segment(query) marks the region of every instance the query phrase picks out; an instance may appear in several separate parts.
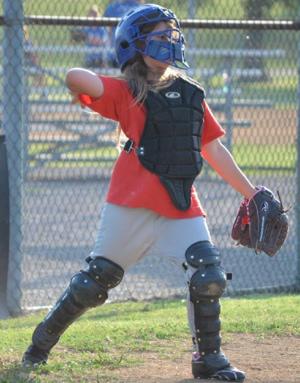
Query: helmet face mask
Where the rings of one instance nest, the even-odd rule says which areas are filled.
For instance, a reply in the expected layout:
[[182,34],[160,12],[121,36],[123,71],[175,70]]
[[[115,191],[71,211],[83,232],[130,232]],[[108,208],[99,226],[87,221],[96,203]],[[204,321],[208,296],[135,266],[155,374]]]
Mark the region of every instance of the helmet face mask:
[[140,51],[140,53],[144,54],[156,60],[163,62],[168,63],[173,66],[177,67],[181,69],[186,69],[188,66],[184,58],[184,38],[180,30],[176,28],[172,28],[156,32],[152,32],[147,35],[145,49]]
[[[189,68],[184,56],[184,50],[185,42],[178,20],[172,11],[154,4],[146,4],[135,9],[126,14],[121,20],[117,27],[115,37],[116,44],[115,46],[117,58],[122,71],[127,63],[139,54],[146,55],[154,59],[182,69]],[[155,26],[163,21],[166,25],[166,29],[155,31]],[[149,33],[146,33],[147,29],[149,29]]]

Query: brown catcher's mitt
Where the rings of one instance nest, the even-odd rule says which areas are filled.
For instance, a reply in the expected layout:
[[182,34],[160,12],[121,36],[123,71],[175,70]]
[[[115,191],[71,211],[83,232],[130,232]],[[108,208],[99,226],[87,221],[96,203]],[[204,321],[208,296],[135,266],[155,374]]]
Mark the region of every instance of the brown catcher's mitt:
[[270,256],[274,256],[282,246],[286,239],[288,231],[288,217],[283,207],[282,202],[278,193],[279,200],[277,200],[271,191],[264,187],[259,187],[257,192],[250,200],[244,199],[239,208],[232,230],[231,237],[240,244],[254,249],[256,253],[263,252]]

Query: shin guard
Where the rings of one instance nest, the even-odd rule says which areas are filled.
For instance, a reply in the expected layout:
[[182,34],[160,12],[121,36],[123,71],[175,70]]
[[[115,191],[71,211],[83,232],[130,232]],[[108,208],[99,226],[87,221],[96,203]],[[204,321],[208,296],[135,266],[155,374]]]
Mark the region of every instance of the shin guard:
[[67,289],[52,309],[45,318],[43,322],[38,325],[33,334],[32,338],[33,344],[40,349],[46,351],[51,349],[58,341],[60,336],[69,326],[72,323],[88,309],[103,304],[108,297],[107,293],[109,289],[116,287],[122,280],[124,272],[120,266],[105,258],[101,257],[87,258],[88,265],[87,269],[79,272],[73,276]]
[[221,338],[220,331],[221,327],[220,316],[220,303],[219,299],[225,290],[226,284],[226,275],[221,265],[219,251],[208,241],[202,241],[193,244],[187,249],[186,256],[186,267],[191,267],[195,270],[190,279],[189,284],[190,300],[193,306],[194,320],[194,341],[197,347],[199,358],[197,362],[192,364],[193,368],[193,373],[195,377],[208,377],[221,368],[226,368],[230,363],[221,351]]

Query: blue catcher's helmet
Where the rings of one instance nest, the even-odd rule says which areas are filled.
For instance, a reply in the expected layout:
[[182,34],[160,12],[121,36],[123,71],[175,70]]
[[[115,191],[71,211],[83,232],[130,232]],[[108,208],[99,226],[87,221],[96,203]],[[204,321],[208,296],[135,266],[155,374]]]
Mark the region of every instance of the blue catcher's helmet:
[[[135,57],[137,53],[149,56],[156,60],[167,63],[178,68],[185,69],[189,67],[184,55],[185,42],[184,37],[181,31],[178,19],[172,11],[155,4],[144,4],[126,13],[121,20],[118,25],[115,32],[115,49],[118,62],[122,71],[130,59]],[[166,21],[174,20],[174,27],[169,27],[165,30],[156,32],[143,33],[143,28],[146,24],[151,25]],[[156,35],[165,35],[165,39],[150,39]],[[142,44],[137,44],[137,42],[142,42]],[[173,37],[175,34],[176,38]]]

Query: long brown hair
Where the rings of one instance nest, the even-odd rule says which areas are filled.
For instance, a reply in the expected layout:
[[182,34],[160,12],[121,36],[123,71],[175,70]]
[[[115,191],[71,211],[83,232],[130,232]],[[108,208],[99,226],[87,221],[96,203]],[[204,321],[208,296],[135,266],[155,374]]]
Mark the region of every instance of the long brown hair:
[[[139,103],[143,103],[147,96],[149,90],[157,91],[162,88],[167,87],[174,81],[174,79],[180,76],[180,72],[174,69],[168,68],[165,73],[158,81],[154,83],[150,83],[147,78],[148,72],[149,69],[145,63],[141,53],[137,52],[134,58],[129,61],[128,62],[123,71],[121,78],[127,82],[130,89],[134,97],[134,104]],[[158,23],[153,23],[143,26],[141,32],[144,34],[150,33],[155,27]],[[117,146],[120,147],[120,141],[121,129],[120,124],[118,124],[117,131]],[[139,39],[136,43],[138,48],[143,48],[145,43]],[[174,27],[174,20],[170,20],[166,22],[168,27]]]

